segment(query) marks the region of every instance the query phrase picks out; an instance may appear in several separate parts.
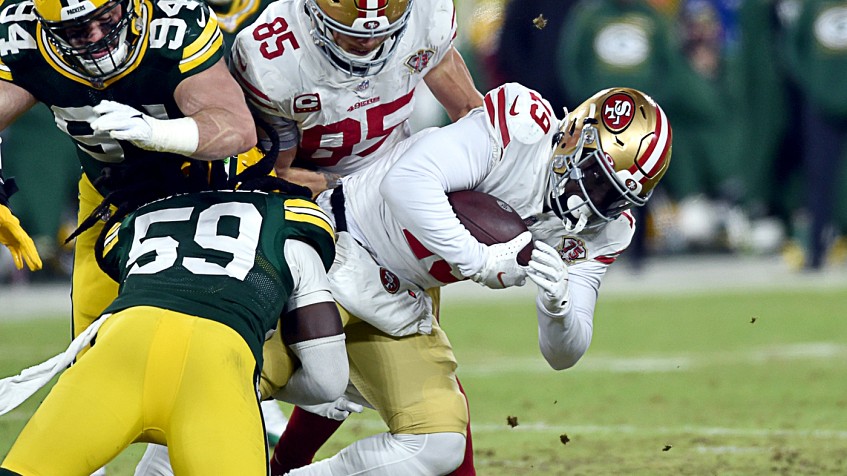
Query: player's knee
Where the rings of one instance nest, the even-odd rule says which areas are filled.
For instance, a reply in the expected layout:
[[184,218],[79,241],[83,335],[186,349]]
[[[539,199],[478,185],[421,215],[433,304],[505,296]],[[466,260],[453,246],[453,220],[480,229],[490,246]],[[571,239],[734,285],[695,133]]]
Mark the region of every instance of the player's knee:
[[414,458],[423,474],[440,475],[448,474],[460,466],[464,458],[466,440],[463,434],[450,432],[421,435],[394,435],[398,438],[414,436],[420,446]]

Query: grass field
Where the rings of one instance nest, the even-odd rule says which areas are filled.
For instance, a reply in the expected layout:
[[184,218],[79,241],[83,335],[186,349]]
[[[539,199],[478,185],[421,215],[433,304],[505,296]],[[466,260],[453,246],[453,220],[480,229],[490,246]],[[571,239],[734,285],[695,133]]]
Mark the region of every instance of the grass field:
[[[572,369],[558,373],[548,368],[537,349],[534,315],[531,299],[463,303],[445,298],[443,321],[460,363],[459,375],[470,398],[476,462],[479,475],[760,475],[847,475],[847,288],[656,295],[650,297],[602,296],[596,312],[594,340],[588,354]],[[11,375],[60,351],[66,343],[67,323],[63,317],[44,317],[33,321],[0,321],[0,376]],[[374,411],[352,417],[318,455],[326,457],[353,440],[384,430]],[[46,392],[42,391],[18,409],[0,418],[0,458],[8,452],[13,440]],[[131,475],[144,445],[135,445],[110,466],[109,476]]]

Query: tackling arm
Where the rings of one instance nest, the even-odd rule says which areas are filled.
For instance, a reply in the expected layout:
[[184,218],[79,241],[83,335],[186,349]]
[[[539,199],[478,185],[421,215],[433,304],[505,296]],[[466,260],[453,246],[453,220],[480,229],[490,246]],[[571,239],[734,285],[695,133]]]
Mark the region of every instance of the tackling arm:
[[248,109],[240,87],[229,72],[223,58],[211,68],[183,80],[176,88],[174,98],[181,111],[196,122],[199,133],[198,149],[190,156],[197,159],[215,160],[247,151],[256,144],[256,135],[251,114]]
[[482,105],[483,96],[475,87],[470,73],[461,55],[455,47],[451,48],[441,62],[424,77],[424,81],[434,96],[444,108],[450,118],[454,122],[465,115],[471,110]]
[[329,284],[323,264],[316,251],[309,245],[301,241],[287,240],[285,246],[285,257],[294,278],[295,288],[289,303],[289,310],[282,319],[282,338],[302,363],[284,386],[273,397],[296,404],[315,404],[334,401],[343,395],[349,381],[349,369],[345,345],[345,338],[340,316],[329,290]]
[[320,193],[326,190],[336,188],[340,183],[341,175],[323,171],[314,171],[297,167],[292,167],[291,165],[295,158],[297,151],[296,145],[291,148],[280,152],[276,161],[274,169],[277,176],[290,182],[307,187],[313,191],[313,197],[317,197]]
[[183,80],[177,87],[174,93],[175,102],[186,117],[171,119],[157,119],[147,115],[128,105],[108,100],[101,101],[93,110],[101,115],[91,123],[92,130],[108,132],[113,139],[126,140],[145,150],[174,153],[201,160],[218,160],[247,151],[256,144],[256,134],[251,116],[239,87],[221,59],[210,68]]

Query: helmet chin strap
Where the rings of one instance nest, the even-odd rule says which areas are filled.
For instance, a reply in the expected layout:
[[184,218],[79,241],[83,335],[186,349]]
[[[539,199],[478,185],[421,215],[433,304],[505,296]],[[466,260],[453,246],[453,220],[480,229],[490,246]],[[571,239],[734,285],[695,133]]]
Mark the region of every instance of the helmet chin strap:
[[580,233],[585,227],[589,218],[592,213],[591,209],[583,199],[575,195],[572,195],[568,197],[566,204],[570,211],[569,214],[577,218],[575,225],[568,217],[562,217],[566,233]]

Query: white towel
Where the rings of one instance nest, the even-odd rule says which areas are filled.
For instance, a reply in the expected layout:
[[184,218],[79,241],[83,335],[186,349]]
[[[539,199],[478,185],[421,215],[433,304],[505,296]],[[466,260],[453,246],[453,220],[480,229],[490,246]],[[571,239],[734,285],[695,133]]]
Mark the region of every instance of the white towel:
[[74,339],[65,351],[40,364],[24,369],[20,374],[0,380],[0,416],[17,407],[46,384],[56,375],[68,367],[82,348],[89,344],[103,323],[112,314],[105,314],[92,323],[86,330]]

